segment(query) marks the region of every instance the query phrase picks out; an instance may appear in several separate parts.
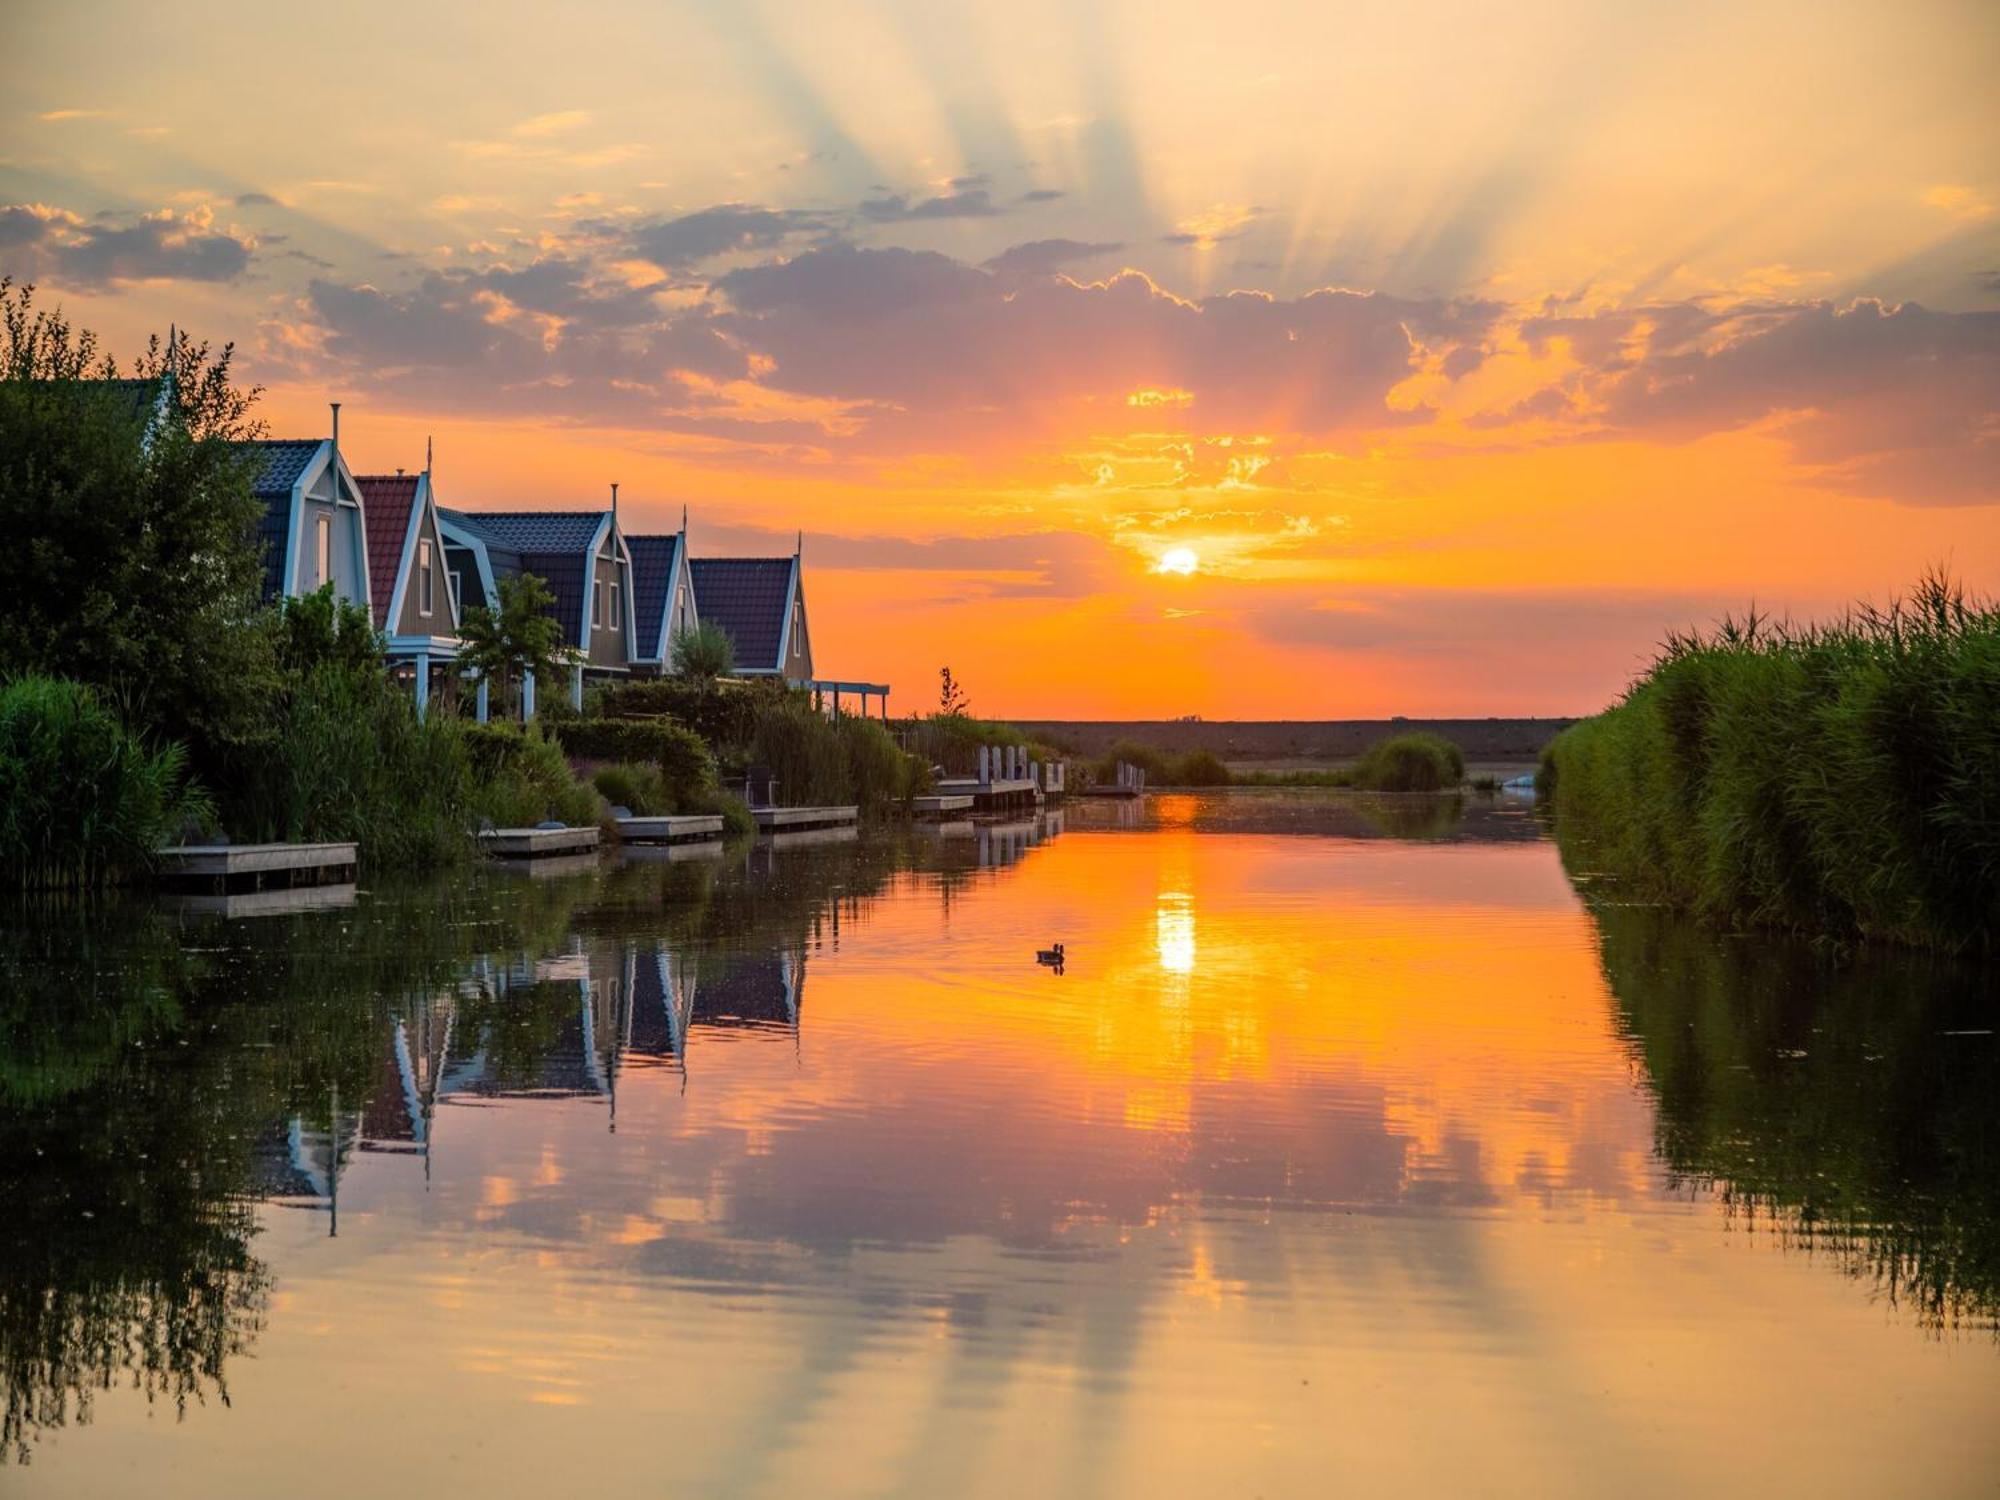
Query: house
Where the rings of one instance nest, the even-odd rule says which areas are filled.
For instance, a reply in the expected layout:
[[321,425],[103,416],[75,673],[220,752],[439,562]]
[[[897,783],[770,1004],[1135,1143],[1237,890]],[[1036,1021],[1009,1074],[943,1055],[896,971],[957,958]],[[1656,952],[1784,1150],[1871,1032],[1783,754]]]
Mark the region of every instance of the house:
[[450,662],[458,652],[458,608],[446,562],[446,544],[439,524],[428,464],[424,473],[359,476],[356,481],[364,500],[370,588],[375,626],[385,637],[385,653],[393,671],[411,673],[419,714],[427,706],[434,667]]
[[263,440],[245,444],[252,458],[252,491],[263,506],[258,533],[265,560],[263,594],[266,599],[305,597],[330,582],[337,597],[372,609],[364,500],[360,489],[338,451],[338,416],[336,411],[332,438]]
[[701,622],[718,624],[729,634],[734,646],[736,676],[778,676],[802,685],[813,680],[812,652],[801,580],[801,555],[782,558],[694,558],[689,565],[696,616]]
[[555,598],[549,612],[562,625],[564,643],[576,655],[571,677],[571,702],[580,708],[584,673],[625,673],[633,666],[633,643],[636,635],[633,594],[633,559],[617,521],[615,490],[613,508],[594,512],[437,510],[448,569],[462,609],[474,605],[497,609],[499,580],[531,573],[545,581]]
[[636,630],[632,660],[635,667],[663,673],[671,665],[673,642],[682,633],[695,628],[699,618],[688,564],[685,513],[680,533],[663,535],[629,535],[625,538],[633,563],[633,595]]

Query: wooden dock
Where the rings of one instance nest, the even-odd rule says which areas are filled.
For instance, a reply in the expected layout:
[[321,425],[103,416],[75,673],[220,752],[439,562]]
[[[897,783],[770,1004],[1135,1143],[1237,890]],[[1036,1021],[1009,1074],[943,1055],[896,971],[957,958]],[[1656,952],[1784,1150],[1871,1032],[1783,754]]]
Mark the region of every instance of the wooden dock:
[[911,811],[916,818],[928,820],[944,819],[954,814],[971,812],[974,805],[974,797],[969,794],[937,794],[916,796],[911,800]]
[[649,844],[678,844],[720,840],[723,835],[723,819],[720,814],[698,815],[621,816],[615,819],[621,840],[628,843]]
[[819,807],[752,807],[751,812],[760,833],[770,834],[855,825],[858,821],[858,806],[823,806]]
[[480,845],[490,854],[509,859],[532,859],[589,852],[598,848],[600,831],[596,826],[582,827],[488,829],[479,834]]
[[156,859],[156,876],[160,883],[173,889],[219,894],[354,883],[357,873],[357,845],[351,842],[339,843],[286,843],[231,845],[180,845],[159,850]]

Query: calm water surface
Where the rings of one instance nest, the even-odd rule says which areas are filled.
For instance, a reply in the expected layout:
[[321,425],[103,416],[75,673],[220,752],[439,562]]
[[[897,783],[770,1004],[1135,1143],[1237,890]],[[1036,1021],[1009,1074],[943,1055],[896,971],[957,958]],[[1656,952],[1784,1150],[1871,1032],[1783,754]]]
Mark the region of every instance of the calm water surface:
[[[227,916],[146,904],[8,929],[0,1023],[0,1331],[8,1495],[336,1495],[441,1488],[482,1495],[1992,1494],[2000,1482],[2000,1093],[1989,974],[1879,957],[1840,969],[1806,948],[1705,937],[1644,910],[1582,899],[1527,813],[1489,805],[1157,797],[1143,809],[1075,808],[1042,824],[893,834],[362,892],[331,909]],[[1061,938],[1066,971],[1038,967],[1034,950]]]

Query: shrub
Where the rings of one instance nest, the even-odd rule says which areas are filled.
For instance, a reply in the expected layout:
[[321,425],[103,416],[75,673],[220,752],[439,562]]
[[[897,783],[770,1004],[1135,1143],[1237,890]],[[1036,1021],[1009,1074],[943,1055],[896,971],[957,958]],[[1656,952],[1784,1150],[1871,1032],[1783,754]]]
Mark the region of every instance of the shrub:
[[237,755],[231,766],[223,818],[232,831],[251,839],[288,841],[353,840],[364,860],[375,867],[420,868],[443,864],[466,853],[473,800],[466,726],[444,713],[418,719],[410,698],[387,679],[373,660],[357,668],[330,659],[293,678],[271,708],[274,737]]
[[208,800],[186,775],[186,750],[177,744],[150,751],[86,685],[62,679],[28,677],[0,686],[0,875],[12,886],[88,888],[147,867],[187,819],[209,815]]
[[618,764],[599,768],[592,778],[593,786],[609,805],[626,807],[636,815],[651,816],[673,812],[675,801],[656,766],[640,764]]
[[920,786],[928,785],[929,769],[922,761],[900,749],[888,731],[876,720],[849,716],[833,721],[836,737],[845,752],[854,799],[863,812],[879,812],[908,801]]
[[714,622],[704,622],[689,630],[684,630],[674,638],[671,648],[671,667],[677,677],[701,683],[728,676],[735,670],[734,642],[726,630]]
[[671,805],[661,810],[667,811],[714,788],[717,781],[716,762],[701,738],[669,718],[647,718],[591,718],[562,721],[550,726],[550,731],[570,756],[578,759],[647,764],[655,768],[660,781],[660,795]]
[[1464,759],[1458,745],[1443,737],[1429,732],[1413,732],[1389,737],[1369,747],[1350,770],[1351,784],[1360,789],[1385,792],[1429,792],[1457,788],[1464,778]]
[[718,753],[746,748],[754,736],[758,714],[775,701],[783,701],[787,693],[781,684],[760,680],[738,680],[704,684],[677,678],[650,678],[621,683],[604,688],[596,701],[598,715],[609,718],[669,717],[688,727]]
[[1212,752],[1205,749],[1196,749],[1177,757],[1171,764],[1168,780],[1174,785],[1192,787],[1216,787],[1230,785],[1233,779],[1228,766]]
[[465,727],[473,769],[472,809],[498,827],[528,827],[550,819],[581,827],[598,821],[602,804],[595,788],[578,783],[560,746],[534,726],[526,730],[504,723]]
[[1644,894],[1715,920],[1954,948],[1991,948],[2000,934],[2000,610],[1932,576],[1908,599],[1881,610],[1861,609],[1827,626],[1793,628],[1752,617],[1708,635],[1671,636],[1660,658],[1615,707],[1564,732],[1551,746],[1540,781],[1550,789],[1559,840]]

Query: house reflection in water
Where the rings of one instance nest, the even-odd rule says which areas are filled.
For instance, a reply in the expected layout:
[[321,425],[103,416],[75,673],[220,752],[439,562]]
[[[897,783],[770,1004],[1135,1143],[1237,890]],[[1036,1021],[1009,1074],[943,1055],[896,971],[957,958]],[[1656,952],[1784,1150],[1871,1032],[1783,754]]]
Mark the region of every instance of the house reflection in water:
[[457,988],[418,996],[393,1018],[372,1092],[359,1102],[330,1091],[324,1112],[294,1114],[281,1135],[263,1150],[262,1194],[279,1206],[324,1211],[336,1235],[341,1181],[358,1154],[420,1157],[427,1180],[440,1105],[476,1105],[503,1100],[600,1098],[606,1104],[608,1129],[616,1129],[618,1079],[627,1067],[666,1067],[686,1075],[691,1033],[705,1029],[798,1031],[807,960],[803,944],[752,953],[693,955],[656,940],[583,945],[556,957],[502,964],[483,957]]

